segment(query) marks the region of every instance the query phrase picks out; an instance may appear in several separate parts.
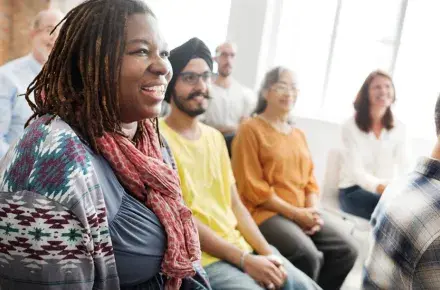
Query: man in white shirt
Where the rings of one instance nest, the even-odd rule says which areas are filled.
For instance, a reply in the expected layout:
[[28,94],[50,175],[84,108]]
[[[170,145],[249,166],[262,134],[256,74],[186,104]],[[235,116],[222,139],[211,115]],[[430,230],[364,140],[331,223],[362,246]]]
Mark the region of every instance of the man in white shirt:
[[20,136],[24,129],[25,123],[32,114],[32,112],[24,96],[20,96],[26,92],[28,86],[38,74],[46,61],[54,44],[58,33],[59,28],[51,34],[52,31],[64,16],[59,10],[46,10],[38,13],[33,22],[30,33],[30,37],[32,49],[30,54],[20,58],[11,61],[0,67],[0,158],[2,158],[11,143]]
[[235,44],[230,42],[226,42],[216,47],[216,54],[214,58],[218,65],[218,75],[212,85],[210,92],[212,99],[208,108],[202,119],[204,123],[217,129],[225,136],[227,142],[228,150],[233,137],[241,122],[250,116],[255,107],[257,98],[253,92],[239,83],[231,76],[237,49]]

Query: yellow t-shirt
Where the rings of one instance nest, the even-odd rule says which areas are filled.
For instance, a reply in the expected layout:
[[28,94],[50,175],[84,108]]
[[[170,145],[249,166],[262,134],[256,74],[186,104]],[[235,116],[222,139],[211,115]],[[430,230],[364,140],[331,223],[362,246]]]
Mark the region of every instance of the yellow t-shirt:
[[[190,140],[186,139],[173,130],[162,120],[160,120],[160,128],[161,132],[167,141],[175,159],[181,181],[181,186],[184,200],[186,204],[192,211],[194,216],[217,233],[220,237],[233,244],[245,251],[252,251],[252,249],[237,229],[237,220],[232,210],[231,197],[231,186],[236,183],[233,175],[229,157],[224,139],[220,132],[215,129],[200,123],[201,137],[197,140]],[[203,251],[202,256],[202,265],[206,266],[220,260]]]

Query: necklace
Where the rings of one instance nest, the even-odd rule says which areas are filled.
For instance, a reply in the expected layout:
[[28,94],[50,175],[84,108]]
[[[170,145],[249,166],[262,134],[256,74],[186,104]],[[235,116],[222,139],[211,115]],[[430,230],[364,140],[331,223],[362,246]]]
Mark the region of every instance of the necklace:
[[289,135],[292,131],[293,128],[292,127],[288,122],[274,122],[270,120],[269,120],[260,114],[256,116],[259,118],[269,125],[274,129],[279,132],[285,135]]

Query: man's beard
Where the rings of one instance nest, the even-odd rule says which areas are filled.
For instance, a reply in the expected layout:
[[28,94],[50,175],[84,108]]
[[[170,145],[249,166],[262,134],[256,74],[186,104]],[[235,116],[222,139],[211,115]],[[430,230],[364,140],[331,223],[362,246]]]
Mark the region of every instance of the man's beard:
[[229,66],[224,69],[219,69],[218,71],[219,75],[225,78],[230,76],[232,71],[230,66]]
[[44,63],[47,62],[48,59],[51,51],[44,47],[37,47],[37,49],[36,49],[38,52],[41,58],[41,59]]
[[190,94],[185,98],[181,97],[177,97],[175,92],[173,99],[176,106],[179,110],[185,113],[189,116],[192,117],[196,117],[206,112],[206,109],[202,107],[192,110],[186,107],[185,103],[193,99],[198,96],[202,96],[206,99],[211,99],[209,93],[203,93],[199,91],[198,92],[194,92]]

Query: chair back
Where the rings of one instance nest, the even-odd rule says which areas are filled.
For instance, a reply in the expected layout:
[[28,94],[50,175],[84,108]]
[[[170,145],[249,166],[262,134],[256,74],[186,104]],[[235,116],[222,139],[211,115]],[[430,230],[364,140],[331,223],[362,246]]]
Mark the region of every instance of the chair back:
[[339,149],[332,149],[328,152],[326,166],[324,177],[323,187],[321,192],[322,196],[321,198],[321,202],[324,206],[333,208],[334,209],[340,209],[339,204],[339,183],[342,158],[341,153]]

